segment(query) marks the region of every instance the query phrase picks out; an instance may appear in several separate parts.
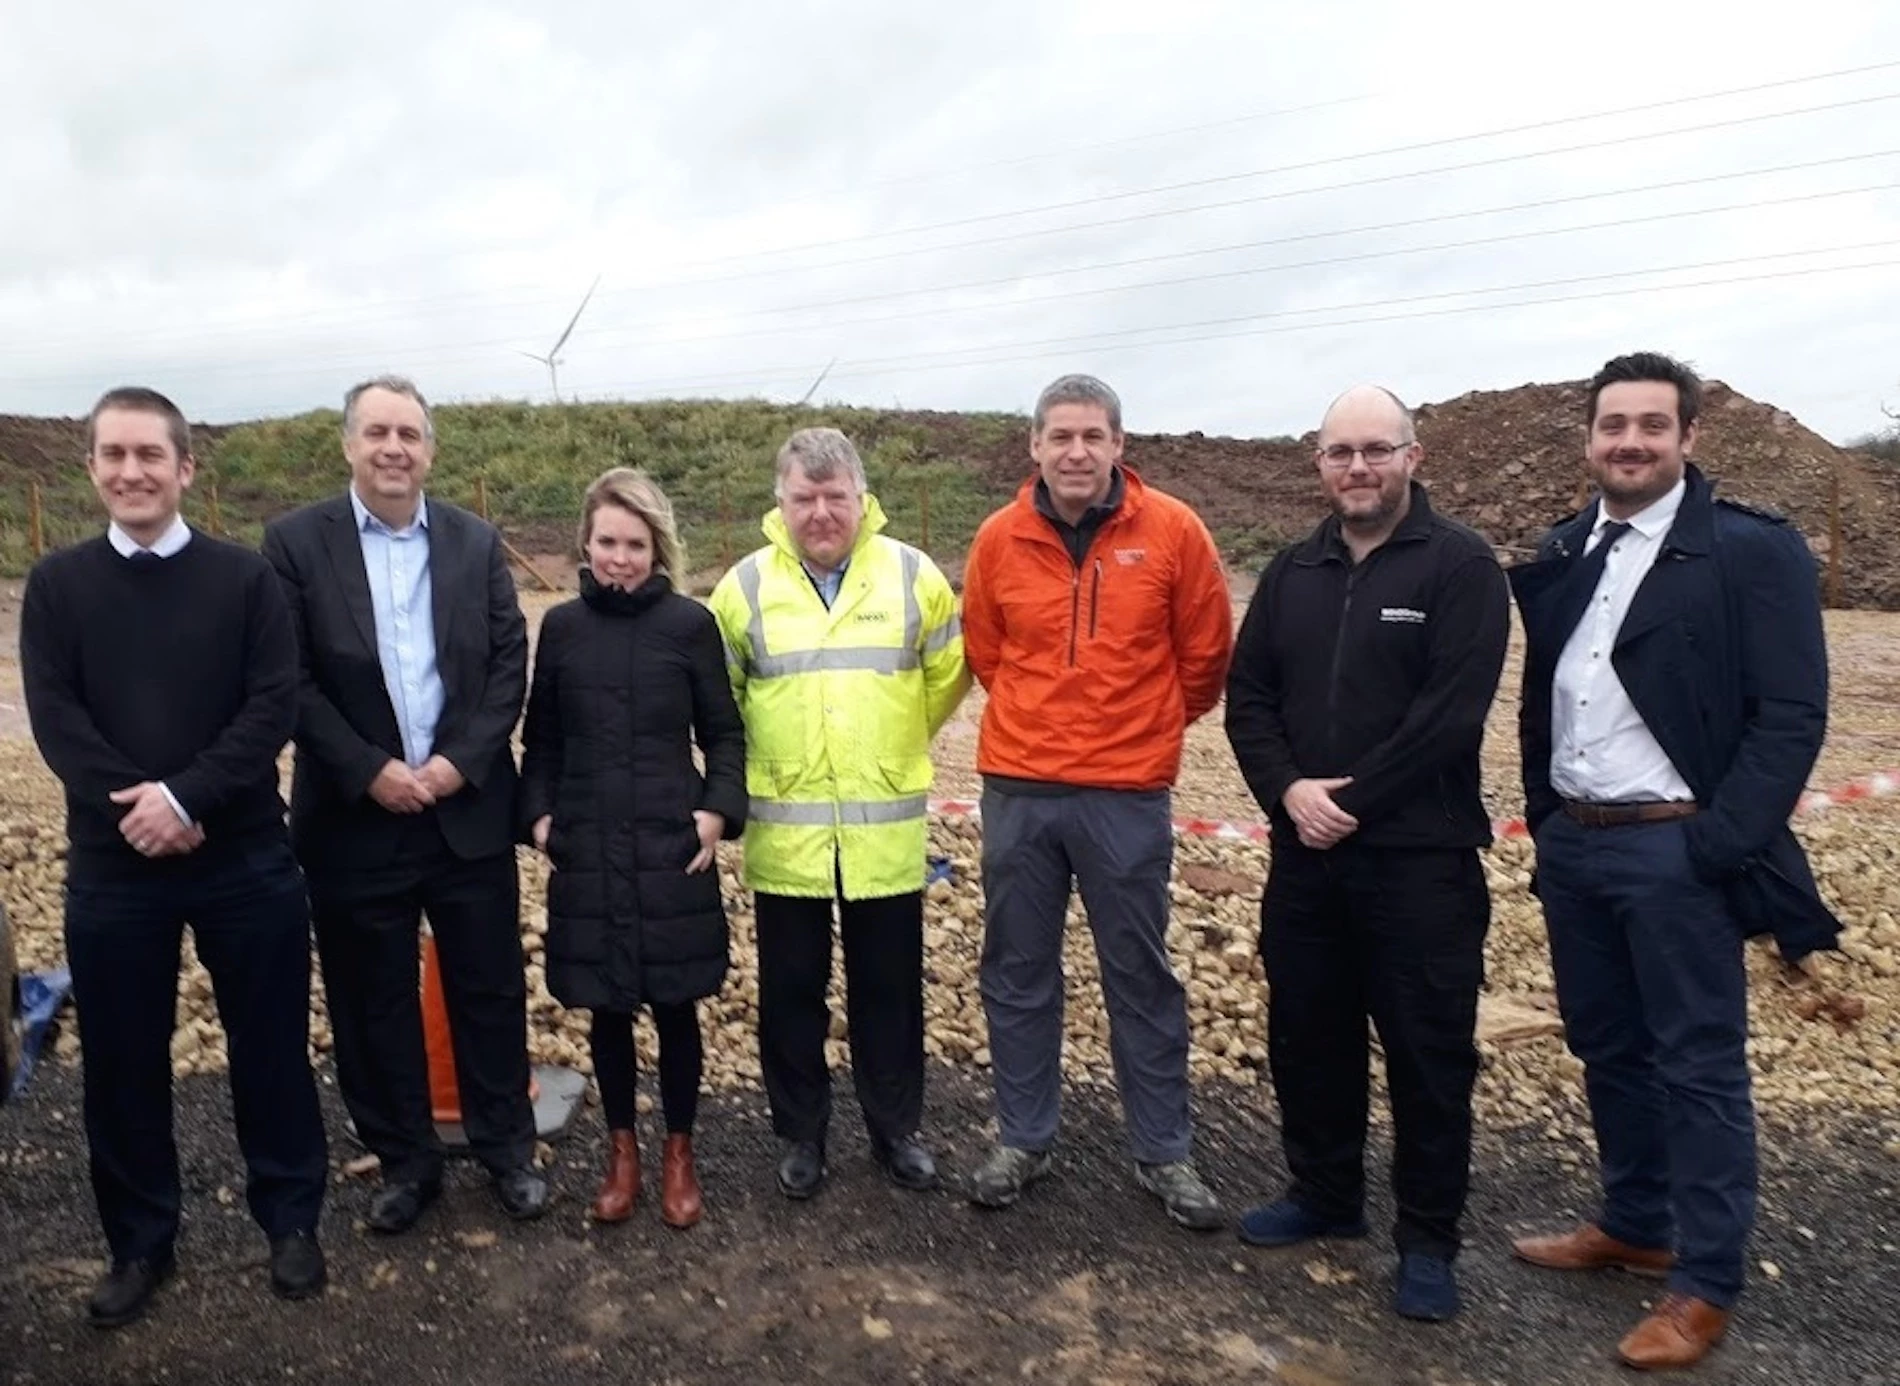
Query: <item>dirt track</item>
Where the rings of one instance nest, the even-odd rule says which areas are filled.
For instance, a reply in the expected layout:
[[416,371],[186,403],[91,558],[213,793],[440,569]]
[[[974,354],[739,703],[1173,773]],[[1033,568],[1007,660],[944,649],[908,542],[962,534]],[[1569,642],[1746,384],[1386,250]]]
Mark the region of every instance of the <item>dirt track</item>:
[[[1592,1159],[1571,1080],[1546,1123],[1481,1135],[1462,1275],[1469,1309],[1446,1329],[1405,1324],[1387,1311],[1390,1252],[1383,1236],[1317,1251],[1257,1254],[1226,1234],[1200,1239],[1176,1230],[1128,1182],[1112,1095],[1086,1083],[1073,1091],[1062,1174],[1010,1215],[980,1215],[951,1191],[923,1199],[891,1191],[869,1171],[841,1073],[832,1188],[811,1207],[789,1206],[770,1186],[774,1144],[756,1094],[709,1095],[700,1133],[709,1220],[690,1234],[670,1234],[648,1208],[633,1226],[601,1231],[584,1222],[601,1132],[593,1110],[556,1154],[557,1211],[533,1228],[509,1227],[471,1172],[413,1238],[374,1241],[359,1226],[366,1188],[341,1174],[343,1115],[326,1085],[338,1180],[323,1229],[336,1280],[316,1305],[282,1306],[264,1291],[262,1246],[245,1216],[222,1078],[192,1075],[178,1086],[188,1222],[178,1278],[147,1322],[117,1335],[90,1331],[81,1308],[101,1255],[86,1177],[75,1068],[52,1064],[21,1107],[0,1112],[0,1383],[503,1382],[994,1382],[1591,1383],[1627,1380],[1609,1356],[1651,1287],[1617,1278],[1557,1278],[1512,1264],[1503,1248],[1511,1232],[1590,1212]],[[1900,1345],[1900,1153],[1891,1113],[1848,1104],[1841,1060],[1892,1031],[1894,1008],[1877,999],[1863,1024],[1838,1042],[1812,1024],[1779,1060],[1819,1102],[1766,1110],[1763,1203],[1750,1291],[1730,1340],[1695,1379],[1707,1382],[1894,1382]],[[1818,786],[1900,764],[1895,617],[1831,613],[1836,715]],[[1278,1142],[1266,1089],[1208,1082],[1198,1090],[1203,1165],[1233,1212],[1278,1189]],[[935,1069],[927,1125],[953,1175],[978,1159],[989,1114],[983,1075],[966,1067]],[[1215,817],[1253,817],[1213,720],[1194,729],[1180,810]],[[1493,812],[1513,812],[1508,678],[1485,764]],[[947,794],[968,783],[974,704],[941,744]],[[1511,1085],[1520,1060],[1560,1061],[1554,1039],[1503,1057],[1486,1082]],[[19,729],[14,661],[0,656],[0,736]],[[1841,809],[1839,833],[1881,835],[1900,813]],[[1382,1135],[1371,1157],[1374,1228],[1388,1219]],[[1782,994],[1757,994],[1758,1027],[1789,1002]],[[1866,962],[1854,963],[1849,982],[1885,985]],[[14,617],[0,589],[0,630]]]
[[[661,1226],[650,1201],[620,1229],[587,1225],[599,1118],[589,1113],[552,1168],[559,1200],[546,1221],[508,1226],[473,1170],[459,1170],[444,1201],[410,1237],[374,1240],[359,1224],[365,1189],[340,1175],[323,1226],[334,1286],[318,1303],[282,1305],[265,1291],[262,1244],[243,1211],[222,1083],[202,1076],[181,1084],[179,1122],[188,1202],[179,1273],[144,1323],[110,1335],[86,1327],[80,1303],[98,1269],[72,1072],[56,1069],[0,1126],[0,1380],[17,1386],[388,1382],[515,1386],[522,1382],[979,1383],[1450,1383],[1571,1386],[1629,1380],[1608,1355],[1653,1286],[1614,1275],[1569,1278],[1515,1265],[1503,1250],[1509,1232],[1582,1212],[1591,1191],[1540,1139],[1483,1137],[1462,1276],[1469,1308],[1453,1326],[1409,1325],[1386,1310],[1390,1254],[1384,1238],[1281,1253],[1254,1252],[1226,1233],[1200,1236],[1175,1229],[1127,1179],[1112,1098],[1095,1088],[1071,1095],[1060,1172],[1011,1213],[980,1213],[952,1192],[900,1194],[871,1172],[860,1135],[840,1113],[828,1189],[810,1205],[791,1205],[771,1188],[772,1139],[758,1100],[714,1098],[700,1122],[709,1218],[684,1235]],[[1900,1341],[1900,1163],[1848,1137],[1823,1146],[1771,1131],[1764,1143],[1764,1200],[1753,1253],[1779,1273],[1758,1275],[1728,1341],[1694,1378],[1702,1383],[1891,1383]],[[1257,1097],[1209,1088],[1198,1097],[1205,1165],[1218,1190],[1236,1207],[1264,1190],[1278,1139]],[[975,1162],[988,1099],[966,1074],[934,1072],[929,1125],[953,1174]],[[1376,1178],[1371,1216],[1379,1229],[1391,1210]],[[328,1087],[332,1132],[343,1127]]]

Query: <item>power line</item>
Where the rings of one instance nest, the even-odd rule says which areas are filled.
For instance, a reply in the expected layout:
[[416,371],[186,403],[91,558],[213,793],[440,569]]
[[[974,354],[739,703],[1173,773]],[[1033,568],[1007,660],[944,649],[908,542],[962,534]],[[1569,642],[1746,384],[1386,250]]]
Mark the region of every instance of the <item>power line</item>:
[[[1601,273],[1293,309],[1280,309],[1182,322],[1011,342],[1008,346],[1061,347],[1082,345],[1097,349],[1105,339],[1144,336],[1246,324],[1282,318],[1415,305],[1454,298],[1524,292],[1630,278],[1689,272],[1756,262],[1900,246],[1900,238],[1864,242]],[[969,347],[842,361],[833,372],[834,379],[856,375],[867,365],[903,367],[953,356],[968,356],[998,349],[1001,344],[991,343]],[[765,374],[773,377],[808,371],[808,366],[765,367]],[[1788,271],[1713,282],[1746,282],[1811,271]],[[716,377],[729,382],[760,379],[759,370]],[[985,363],[942,360],[942,366]],[[1167,345],[1168,341],[1132,345]]]
[[[721,342],[937,318],[961,313],[1004,312],[1038,304],[1144,291],[1352,264],[1359,264],[1538,239],[1810,202],[1895,189],[1900,183],[1889,182],[1852,188],[1742,201],[1719,206],[1612,219],[1406,247],[1383,249],[1132,283],[1063,291],[997,302],[931,307],[896,313],[831,320],[810,326],[790,324],[720,333],[643,339],[641,345],[649,347],[705,345]],[[941,291],[922,289],[778,309],[757,310],[732,316],[755,316],[762,313],[817,311],[844,304]],[[305,358],[291,369],[305,369],[324,364],[345,364],[359,358],[359,353],[337,358]],[[594,332],[593,340],[617,339],[644,329],[635,325]],[[65,379],[61,377],[28,378],[33,384]],[[1138,257],[1127,264],[1174,257]],[[1774,258],[1770,252],[1741,259]],[[488,343],[460,343],[477,348]],[[1018,282],[1014,277],[996,283]]]
[[[1238,207],[1428,177],[1808,115],[1900,99],[1900,91],[1784,111],[1766,113],[1422,169],[1175,208],[1167,208],[1063,226],[1039,228],[933,246],[924,246],[804,266],[772,266],[726,275],[651,281],[601,293],[603,300],[662,290],[829,269],[846,269],[925,254],[937,254]],[[1529,123],[1189,181],[1138,188],[1045,205],[688,262],[680,268],[728,264],[939,231],[1300,171],[1307,171],[1410,152],[1445,147],[1899,68],[1897,60]],[[481,302],[485,291],[390,301],[386,306]],[[541,298],[492,302],[491,307],[543,306],[551,300]],[[270,327],[312,319],[308,316],[275,318]],[[486,343],[506,347],[513,338]],[[347,318],[343,322],[375,320]]]
[[[840,361],[832,373],[834,380],[869,373],[886,374],[905,369],[940,369],[993,363],[984,359],[966,359],[1002,349],[1072,347],[1105,350],[1105,341],[1220,328],[1315,314],[1359,312],[1388,307],[1406,307],[1463,297],[1496,295],[1726,267],[1760,261],[1829,254],[1900,244],[1900,240],[1878,240],[1848,244],[1455,290],[1296,309],[1284,309],[1045,338]],[[714,388],[720,384],[749,384],[774,379],[809,380],[816,366],[787,364],[645,385],[644,391]],[[222,374],[225,378],[258,379],[301,373],[324,363],[304,363]],[[466,355],[427,355],[426,351],[395,353],[394,360],[436,366],[486,358]],[[1822,271],[1803,270],[1712,280],[1707,284],[1753,282]],[[1168,345],[1205,339],[1189,336],[1127,343],[1127,348]],[[1684,286],[1650,285],[1626,292],[1670,289]],[[1038,359],[1036,355],[1009,355],[996,360]],[[1895,262],[1880,261],[1846,268],[1871,268]],[[1226,335],[1254,335],[1251,331],[1214,334],[1206,340]],[[364,365],[364,356],[337,364]],[[1572,301],[1568,298],[1529,302]],[[1382,316],[1362,321],[1387,321]],[[1433,316],[1423,313],[1398,316]],[[377,357],[385,365],[391,358]]]
[[[770,255],[782,255],[916,235],[1201,188],[1458,145],[1658,110],[1823,78],[1794,79],[1696,96],[1677,98],[1359,152],[1086,197],[1013,210],[979,214],[915,226],[895,228],[695,262],[710,265]],[[1694,133],[1844,109],[1896,99],[1900,93],[1887,93],[1789,110],[1737,117],[1658,132],[1646,132],[1554,150],[1501,156],[1450,167],[1455,170],[1492,166],[1550,154],[1575,152],[1688,133]],[[1831,77],[1900,66],[1895,61],[1823,76]],[[1397,174],[1392,179],[1418,175]]]
[[[1798,204],[1900,188],[1900,181],[1879,184],[1557,227],[1549,227],[1416,246],[1393,248],[1011,298],[1007,300],[943,306],[898,313],[829,320],[813,326],[824,330],[885,324],[964,313],[1010,310],[1039,304],[1169,288],[1431,254],[1741,211]],[[724,316],[748,317],[774,313],[814,312],[845,305],[892,300],[971,287],[987,287],[1021,282],[1027,275],[967,285],[912,289],[804,305],[744,311]],[[790,324],[714,334],[643,339],[643,346],[692,345],[813,330],[809,327]],[[591,336],[596,340],[613,340],[647,331],[651,324],[629,324],[597,329]],[[1093,267],[1089,270],[1146,263],[1169,257],[1142,257]]]
[[[849,297],[818,304],[742,310],[720,314],[726,317],[751,317],[771,313],[787,313],[930,293],[959,291],[967,288],[996,287],[1032,278],[1071,275],[1193,257],[1380,232],[1531,210],[1540,210],[1573,203],[1667,191],[1750,178],[1776,175],[1900,155],[1900,149],[1884,149],[1762,168],[1684,178],[1634,187],[1553,197],[1470,210],[1419,216],[1360,226],[1292,234],[1230,245],[1073,266],[1065,266],[1029,271],[1022,274],[928,288],[907,289],[884,294]],[[156,345],[171,341],[181,341],[194,344],[225,335],[247,336],[261,330],[275,331],[300,319],[279,317],[267,322],[202,331],[160,329],[148,334],[114,333],[114,344]],[[82,346],[91,338],[78,336],[59,339],[37,338],[30,349],[10,354],[0,353],[0,359],[37,359],[61,346]],[[931,252],[924,248],[868,258],[864,261],[844,262],[824,268],[840,268],[873,260],[910,257]],[[633,323],[596,329],[587,335],[597,337],[604,332],[628,333],[645,330],[647,324]],[[487,338],[462,345],[500,348],[512,345],[516,338],[512,336]],[[354,319],[346,318],[336,321],[339,327],[352,328],[374,322],[375,318]],[[1369,182],[1382,182],[1401,177],[1429,176],[1435,170],[1423,170],[1408,174],[1382,176]],[[1093,224],[1098,226],[1176,214],[1171,211]],[[1337,184],[1329,188],[1304,190],[1310,192],[1343,190],[1364,185],[1364,183]],[[711,337],[668,339],[675,342],[706,341]],[[1691,209],[1676,215],[1691,216],[1705,214],[1701,209]],[[1773,199],[1757,204],[1736,204],[1740,208],[1752,205],[1773,205]],[[1405,254],[1414,252],[1400,249],[1379,254]],[[1301,194],[1267,194],[1268,199]],[[1016,236],[991,238],[998,241],[1016,240]],[[1900,92],[1877,100],[1900,98]],[[1520,234],[1531,236],[1548,233],[1533,231]],[[753,332],[728,335],[741,336],[762,334]],[[1044,235],[1050,232],[1033,232],[1026,235]],[[1185,213],[1200,209],[1179,209]],[[757,276],[745,275],[732,278],[748,278]],[[613,296],[601,293],[601,299]],[[1322,265],[1328,261],[1309,262]]]
[[[1839,266],[1825,266],[1666,284],[1542,297],[1498,304],[1470,304],[1337,320],[1287,324],[1143,342],[1091,344],[1089,350],[1096,353],[1144,350],[1225,340],[1406,321],[1680,291],[1803,278],[1883,268],[1900,268],[1900,257]],[[985,366],[1047,359],[1043,353],[1023,353],[960,361],[946,361],[884,366],[874,361],[855,369],[836,370],[833,378],[861,378],[902,373]],[[753,386],[780,379],[795,380],[799,377],[777,373],[765,376],[741,375],[697,382],[671,382],[652,388],[681,394],[719,389],[735,382]],[[596,399],[625,399],[617,394]]]

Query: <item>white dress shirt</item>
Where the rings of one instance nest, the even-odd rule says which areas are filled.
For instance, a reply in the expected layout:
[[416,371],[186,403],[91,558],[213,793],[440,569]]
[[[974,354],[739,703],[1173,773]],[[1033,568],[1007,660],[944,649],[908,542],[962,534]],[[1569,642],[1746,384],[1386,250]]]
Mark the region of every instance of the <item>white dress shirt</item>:
[[149,546],[139,545],[115,520],[109,524],[107,535],[109,543],[120,556],[130,559],[142,552],[162,559],[174,556],[185,547],[191,537],[191,530],[181,516],[175,515],[171,524],[163,534]]
[[[1687,487],[1681,479],[1668,493],[1627,520],[1631,527],[1611,548],[1598,586],[1559,658],[1554,679],[1550,783],[1562,798],[1593,803],[1693,801],[1694,794],[1642,720],[1613,667],[1610,655],[1636,592],[1660,553]],[[1600,510],[1583,552],[1594,550],[1604,527],[1613,521]]]
[[[191,538],[191,530],[181,516],[175,515],[172,523],[162,535],[149,546],[140,545],[115,520],[108,525],[107,540],[119,555],[128,559],[142,553],[158,559],[172,558],[185,547]],[[195,826],[194,821],[169,788],[161,781],[158,786],[172,809],[186,826]]]

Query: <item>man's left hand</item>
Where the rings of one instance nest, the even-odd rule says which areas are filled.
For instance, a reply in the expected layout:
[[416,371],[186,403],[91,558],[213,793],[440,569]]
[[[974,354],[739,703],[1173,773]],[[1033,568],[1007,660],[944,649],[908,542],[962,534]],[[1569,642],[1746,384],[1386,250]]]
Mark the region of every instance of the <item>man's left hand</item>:
[[415,772],[416,776],[432,793],[437,803],[460,791],[467,783],[466,779],[452,763],[440,754],[430,756]]
[[112,803],[128,807],[119,824],[122,837],[142,855],[152,858],[189,853],[204,842],[202,827],[184,822],[159,783],[147,781],[108,794]]

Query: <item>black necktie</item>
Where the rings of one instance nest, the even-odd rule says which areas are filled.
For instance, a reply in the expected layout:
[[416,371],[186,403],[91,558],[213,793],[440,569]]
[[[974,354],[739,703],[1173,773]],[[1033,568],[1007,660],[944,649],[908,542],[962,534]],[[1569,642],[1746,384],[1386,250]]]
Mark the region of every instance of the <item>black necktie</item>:
[[137,548],[128,556],[128,560],[136,563],[143,562],[154,562],[161,561],[161,556],[152,550],[144,548]]
[[1565,581],[1560,630],[1566,638],[1577,626],[1589,604],[1604,573],[1609,553],[1619,539],[1633,528],[1628,522],[1609,522],[1599,531],[1596,545],[1577,561]]

